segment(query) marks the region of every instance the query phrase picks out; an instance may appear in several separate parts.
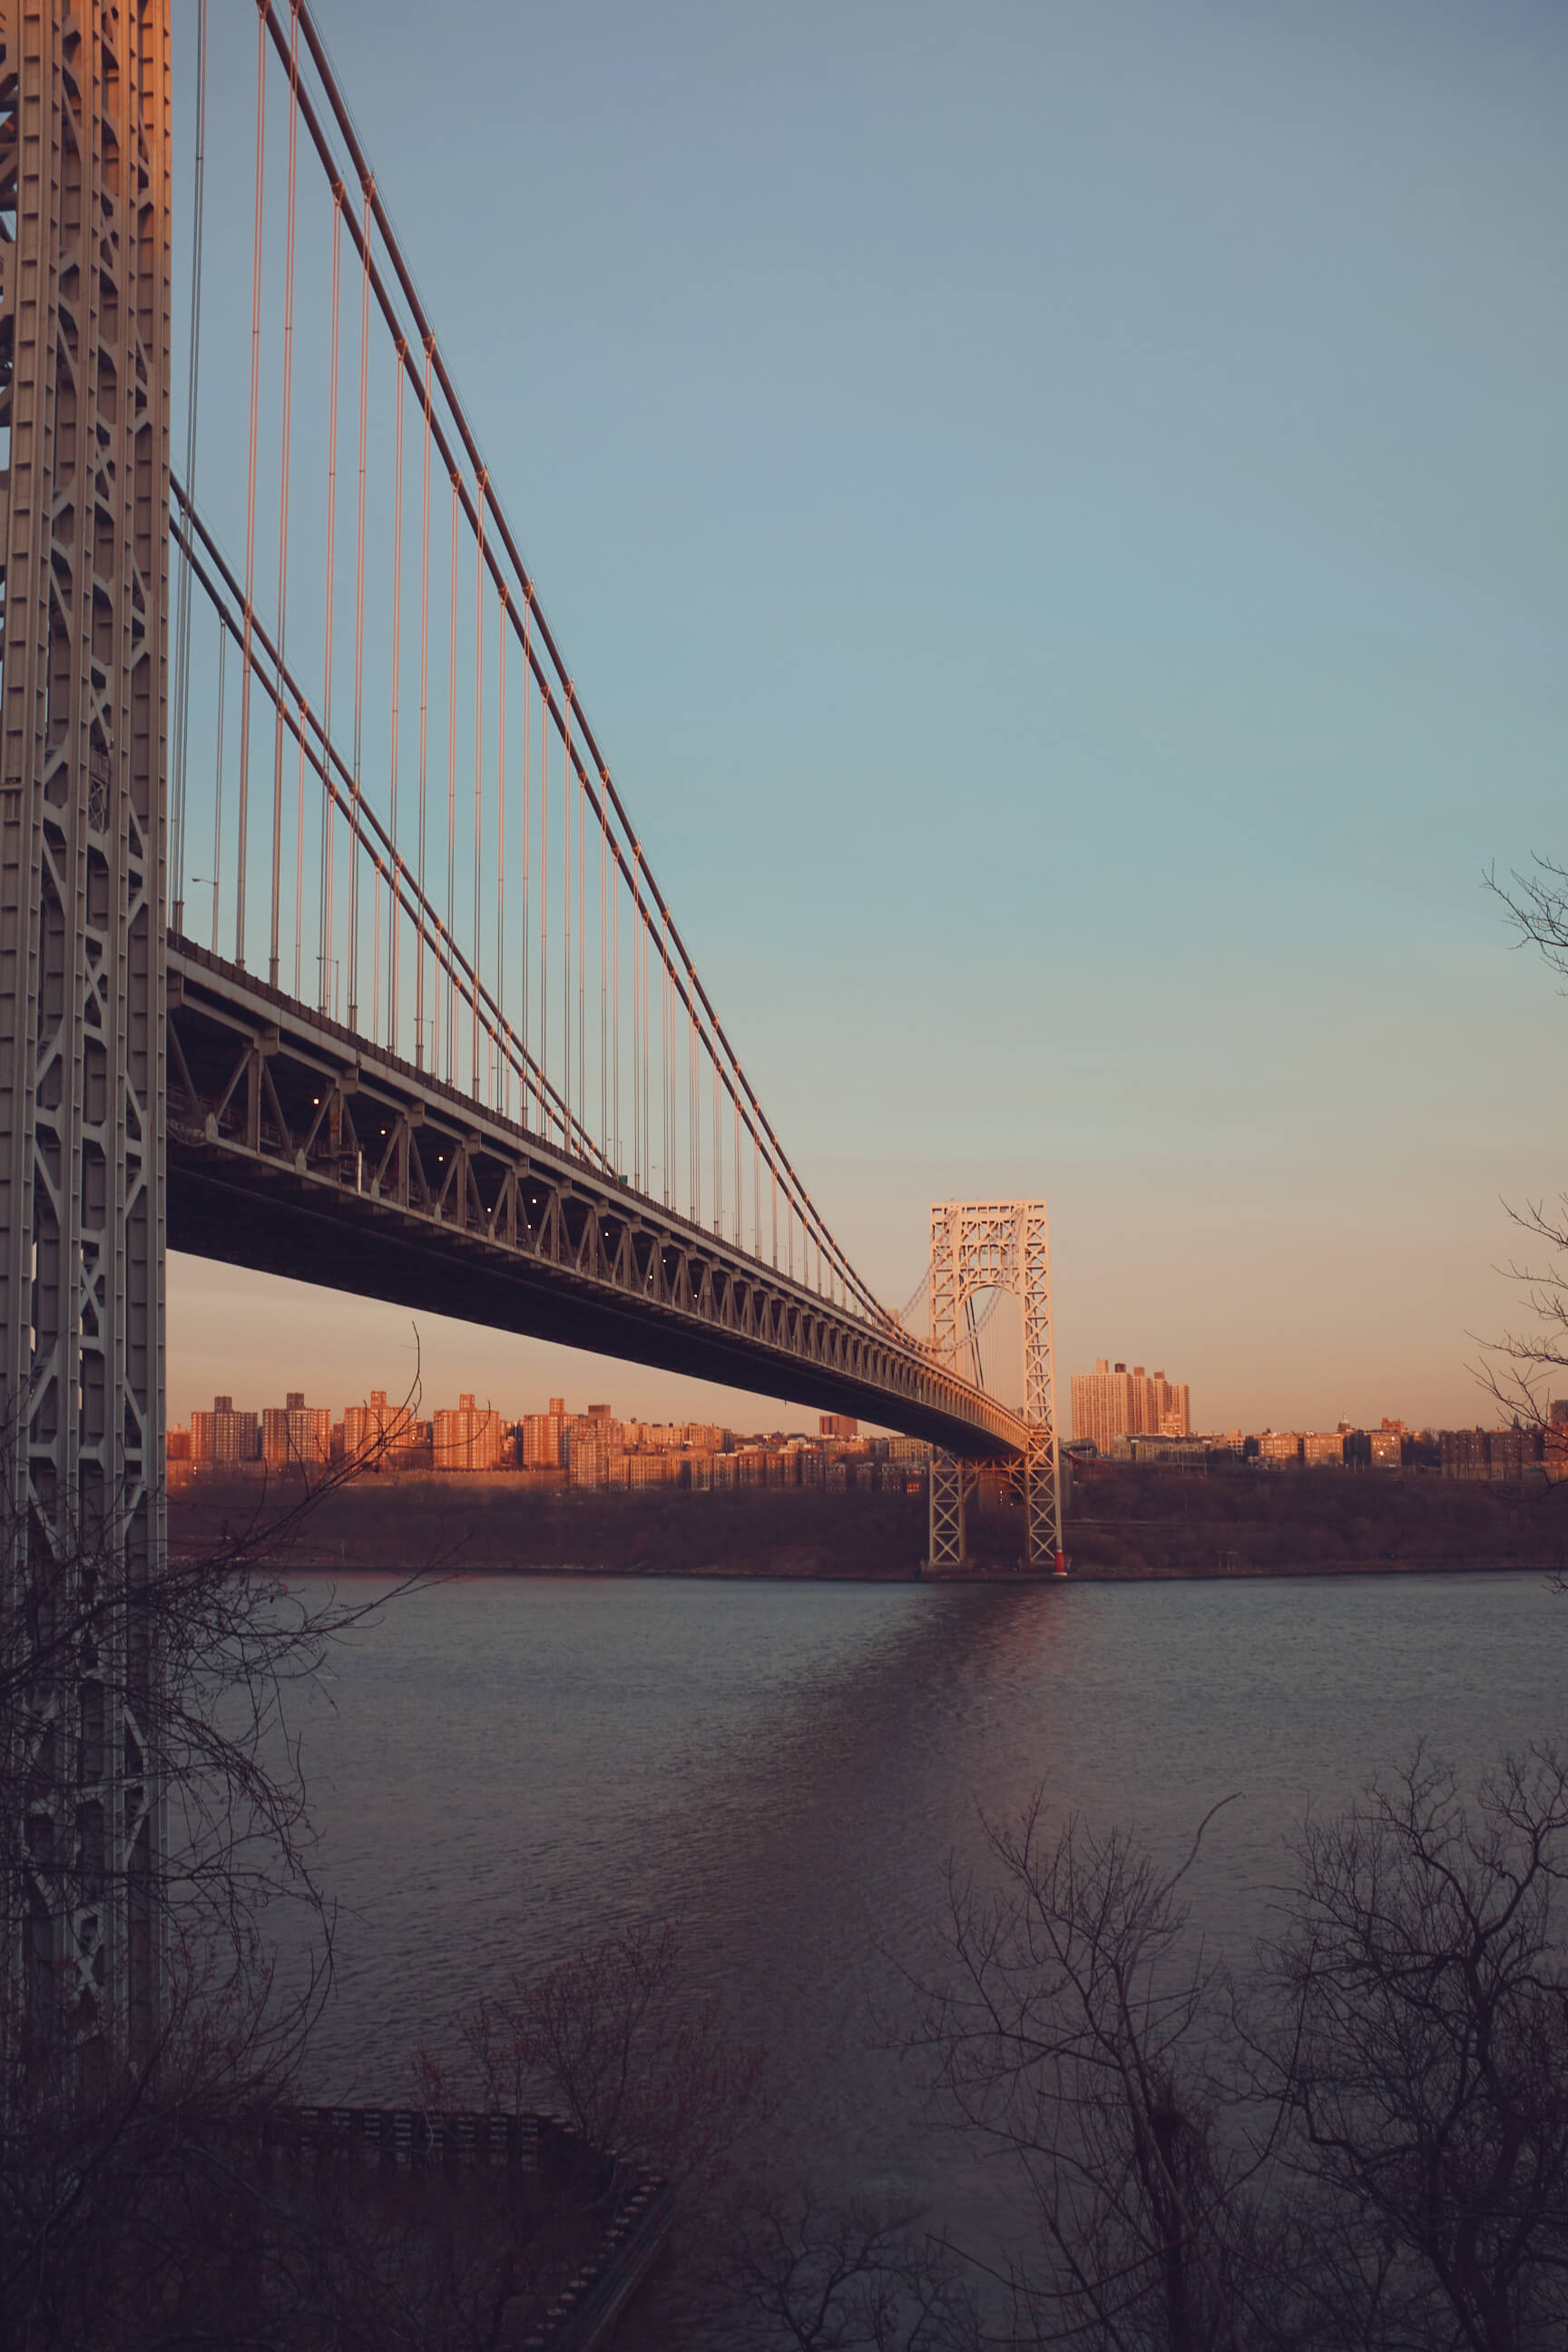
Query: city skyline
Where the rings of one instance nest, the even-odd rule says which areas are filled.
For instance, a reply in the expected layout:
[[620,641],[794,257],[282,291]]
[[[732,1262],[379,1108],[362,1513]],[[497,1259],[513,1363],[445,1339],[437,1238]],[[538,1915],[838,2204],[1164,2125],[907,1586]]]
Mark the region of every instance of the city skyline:
[[[769,1434],[828,1443],[890,1434],[882,1424],[695,1381],[669,1380],[677,1409],[649,1412],[624,1401],[636,1365],[564,1349],[554,1351],[578,1376],[563,1394],[514,1385],[498,1392],[450,1385],[436,1391],[422,1378],[417,1391],[393,1392],[384,1385],[313,1391],[283,1388],[283,1403],[258,1390],[254,1371],[242,1402],[237,1389],[212,1391],[210,1402],[258,1423],[289,1428],[289,1452],[319,1453],[337,1414],[351,1454],[374,1439],[387,1444],[406,1425],[428,1428],[445,1420],[490,1421],[522,1438],[530,1423],[605,1417],[619,1431],[686,1430],[689,1443],[717,1446],[721,1441]],[[1101,1358],[1091,1373],[1068,1372],[1063,1376],[1059,1433],[1063,1444],[1090,1443],[1109,1454],[1115,1440],[1138,1436],[1195,1441],[1362,1430],[1398,1432],[1498,1429],[1496,1406],[1450,1422],[1373,1413],[1317,1417],[1258,1412],[1237,1421],[1205,1414],[1194,1426],[1189,1383],[1169,1381],[1163,1370]],[[589,1364],[612,1388],[616,1402],[569,1403],[566,1396],[590,1397],[581,1371]],[[209,1409],[206,1398],[170,1415],[171,1430],[192,1430]],[[678,1408],[715,1397],[733,1401],[734,1411],[720,1419]],[[555,1467],[554,1451],[535,1453],[530,1445],[519,1461]],[[1568,1400],[1551,1406],[1552,1423],[1568,1422]],[[462,1450],[454,1429],[443,1449],[456,1455]]]
[[[789,1400],[700,1381],[576,1349],[317,1290],[228,1266],[171,1254],[169,1416],[176,1423],[242,1379],[279,1398],[297,1383],[301,1331],[309,1328],[310,1357],[334,1394],[357,1400],[394,1384],[394,1366],[404,1368],[405,1390],[418,1367],[422,1395],[471,1391],[486,1402],[517,1393],[602,1392],[608,1384],[637,1418],[650,1421],[718,1419],[734,1427],[807,1426],[816,1410]],[[1280,1379],[1257,1361],[1256,1343],[1244,1338],[1234,1352],[1251,1371],[1227,1360],[1222,1340],[1203,1348],[1178,1336],[1168,1351],[1200,1377],[1184,1384],[1201,1393],[1204,1428],[1374,1426],[1393,1411],[1411,1427],[1489,1426],[1496,1409],[1461,1361],[1403,1381],[1379,1371],[1377,1361],[1321,1372],[1288,1363]],[[1061,1297],[1058,1279],[1058,1415],[1064,1434],[1071,1428],[1071,1381],[1083,1356],[1066,1353],[1060,1334],[1082,1319]],[[982,1343],[986,1357],[1008,1367],[1016,1349],[1011,1328],[1012,1302],[1004,1298]],[[1006,1370],[993,1382],[1002,1396],[1010,1394]]]

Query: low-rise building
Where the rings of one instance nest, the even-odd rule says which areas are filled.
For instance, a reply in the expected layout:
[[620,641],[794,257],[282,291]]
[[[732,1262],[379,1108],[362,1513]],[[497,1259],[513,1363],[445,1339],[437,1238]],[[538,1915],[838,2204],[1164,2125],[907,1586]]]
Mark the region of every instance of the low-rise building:
[[646,1452],[623,1454],[619,1458],[625,1483],[629,1489],[637,1490],[668,1486],[677,1483],[679,1458],[667,1449]]
[[1111,1459],[1173,1467],[1203,1467],[1208,1460],[1208,1443],[1202,1437],[1175,1436],[1162,1433],[1150,1433],[1115,1438],[1110,1450]]
[[1489,1431],[1478,1429],[1437,1432],[1441,1473],[1446,1477],[1502,1483],[1522,1477],[1543,1465],[1547,1449],[1542,1433],[1536,1429],[1510,1428]]
[[1343,1466],[1345,1456],[1345,1432],[1329,1433],[1304,1433],[1301,1439],[1302,1460],[1307,1467]]

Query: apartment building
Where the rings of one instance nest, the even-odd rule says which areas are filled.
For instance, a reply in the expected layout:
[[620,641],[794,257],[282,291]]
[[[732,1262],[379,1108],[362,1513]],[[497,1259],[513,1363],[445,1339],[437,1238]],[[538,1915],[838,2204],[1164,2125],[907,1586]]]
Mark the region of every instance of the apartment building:
[[236,1412],[231,1395],[215,1396],[213,1410],[193,1412],[190,1431],[190,1457],[194,1464],[207,1467],[260,1461],[261,1455],[261,1423],[256,1412]]
[[565,1439],[567,1418],[564,1399],[552,1397],[545,1413],[525,1415],[521,1425],[521,1444],[522,1466],[527,1469],[560,1469],[565,1465]]
[[471,1392],[460,1394],[458,1406],[437,1411],[434,1418],[434,1467],[438,1471],[478,1471],[501,1469],[507,1449],[507,1433],[500,1413],[492,1408],[479,1408]]
[[348,1461],[388,1461],[395,1449],[406,1449],[415,1443],[415,1424],[412,1406],[406,1403],[389,1403],[385,1390],[372,1390],[367,1402],[345,1407],[342,1423],[342,1457]]
[[1073,1442],[1093,1444],[1101,1454],[1110,1454],[1117,1438],[1144,1435],[1186,1438],[1191,1433],[1189,1385],[1169,1382],[1163,1370],[1146,1373],[1144,1367],[1099,1360],[1092,1374],[1075,1374],[1070,1383]]
[[312,1470],[329,1465],[332,1456],[332,1416],[331,1408],[307,1405],[303,1391],[289,1391],[281,1407],[264,1408],[261,1418],[261,1453],[269,1468],[281,1468],[296,1463]]

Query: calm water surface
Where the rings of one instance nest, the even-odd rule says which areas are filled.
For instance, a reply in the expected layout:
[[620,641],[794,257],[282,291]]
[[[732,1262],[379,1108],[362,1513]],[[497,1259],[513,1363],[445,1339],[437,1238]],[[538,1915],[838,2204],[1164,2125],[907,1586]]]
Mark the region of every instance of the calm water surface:
[[980,1816],[1014,1817],[1036,1790],[1101,1823],[1132,1822],[1172,1854],[1217,1798],[1240,1795],[1215,1824],[1193,1884],[1194,1906],[1218,1937],[1240,1947],[1265,1921],[1283,1832],[1309,1808],[1330,1807],[1425,1740],[1463,1768],[1481,1766],[1510,1744],[1564,1736],[1568,1602],[1525,1574],[1011,1588],[490,1578],[457,1581],[402,1599],[342,1646],[302,1722],[322,1879],[340,1906],[337,1986],[316,2053],[319,2096],[405,2098],[412,2052],[451,2047],[457,2016],[513,1972],[545,1968],[632,1918],[679,1919],[693,1976],[723,1992],[781,2062],[797,2126],[820,2138],[842,2179],[929,2195],[941,2158],[914,2126],[914,2095],[870,2021],[900,2010],[901,1968],[931,1962],[948,1862],[983,1864]]

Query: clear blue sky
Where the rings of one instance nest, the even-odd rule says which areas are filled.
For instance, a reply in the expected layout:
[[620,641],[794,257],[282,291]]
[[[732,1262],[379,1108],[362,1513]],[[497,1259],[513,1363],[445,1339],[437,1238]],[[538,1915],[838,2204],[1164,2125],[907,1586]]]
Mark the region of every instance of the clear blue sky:
[[[1568,846],[1563,781],[1568,556],[1568,16],[1508,0],[1002,5],[500,5],[499,0],[318,0],[321,26],[587,706],[743,1060],[850,1255],[894,1305],[918,1280],[931,1197],[1044,1192],[1053,1210],[1060,1369],[1134,1358],[1190,1381],[1201,1425],[1476,1419],[1472,1341],[1513,1316],[1502,1205],[1568,1182],[1568,1006],[1509,940],[1479,875]],[[180,1262],[171,1288],[172,1406],[303,1384],[334,1402],[399,1380],[408,1318]],[[703,1412],[701,1390],[509,1339],[425,1326],[426,1395],[472,1386],[519,1410],[551,1387],[649,1411]]]

